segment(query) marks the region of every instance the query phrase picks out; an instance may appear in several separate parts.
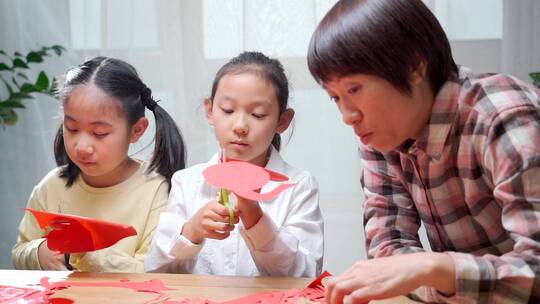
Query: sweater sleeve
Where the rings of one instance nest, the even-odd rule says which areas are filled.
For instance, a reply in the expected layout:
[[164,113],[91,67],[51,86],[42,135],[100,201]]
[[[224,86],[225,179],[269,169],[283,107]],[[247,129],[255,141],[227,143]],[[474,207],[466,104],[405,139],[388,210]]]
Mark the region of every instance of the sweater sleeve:
[[[25,212],[18,228],[19,232],[17,241],[12,250],[12,262],[15,269],[24,270],[41,270],[38,258],[38,249],[40,244],[45,240],[43,237],[44,233],[39,227],[37,222],[30,212]],[[33,190],[26,207],[38,210],[44,210],[41,200],[39,186],[36,186]]]

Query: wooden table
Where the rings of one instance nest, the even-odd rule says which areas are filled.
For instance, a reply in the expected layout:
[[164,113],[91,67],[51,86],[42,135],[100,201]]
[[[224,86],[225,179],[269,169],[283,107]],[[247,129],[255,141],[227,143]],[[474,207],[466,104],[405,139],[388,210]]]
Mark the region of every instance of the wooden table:
[[[167,287],[175,289],[165,292],[175,300],[180,300],[186,297],[196,299],[206,298],[216,301],[230,300],[260,292],[284,290],[294,288],[304,288],[314,279],[306,278],[245,277],[174,274],[157,274],[153,273],[137,274],[107,273],[94,273],[59,271],[33,271],[11,270],[0,270],[0,285],[7,285],[21,287],[26,287],[39,284],[39,280],[43,277],[49,277],[51,282],[63,280],[70,282],[93,282],[112,281],[117,282],[121,279],[128,279],[132,281],[146,281],[152,279],[160,279]],[[135,292],[129,289],[108,287],[79,287],[73,286],[65,290],[57,291],[54,297],[64,297],[72,299],[79,303],[143,303],[154,298],[153,294],[141,292]],[[405,297],[399,297],[380,301],[373,301],[370,303],[398,303],[417,303]]]

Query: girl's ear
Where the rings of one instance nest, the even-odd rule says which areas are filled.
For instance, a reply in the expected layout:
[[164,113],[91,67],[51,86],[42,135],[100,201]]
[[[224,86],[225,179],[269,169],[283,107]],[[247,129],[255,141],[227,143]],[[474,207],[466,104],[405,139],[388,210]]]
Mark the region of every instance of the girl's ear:
[[288,108],[281,114],[278,123],[276,130],[276,133],[280,134],[284,132],[289,126],[293,119],[295,113],[293,109],[289,108]]
[[209,98],[205,99],[204,104],[206,115],[207,122],[211,125],[213,125],[213,117],[212,106],[212,102]]
[[144,133],[147,128],[149,123],[147,118],[146,117],[142,117],[132,126],[131,130],[130,139],[130,143],[134,143],[137,142]]

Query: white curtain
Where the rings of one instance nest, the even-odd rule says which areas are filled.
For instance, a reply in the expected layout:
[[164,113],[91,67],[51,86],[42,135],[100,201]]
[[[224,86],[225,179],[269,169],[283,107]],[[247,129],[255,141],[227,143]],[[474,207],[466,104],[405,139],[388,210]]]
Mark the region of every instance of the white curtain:
[[504,8],[504,13],[502,49],[502,56],[501,65],[503,72],[514,75],[524,80],[531,81],[528,73],[535,72],[540,72],[540,1],[534,0],[522,0],[518,1],[508,0],[503,0]]
[[[46,45],[59,44],[67,48],[67,52],[60,57],[50,57],[45,64],[34,65],[32,77],[42,68],[50,75],[58,75],[87,58],[98,55],[118,57],[132,63],[164,107],[170,112],[180,126],[188,146],[189,164],[205,161],[215,152],[216,147],[214,135],[204,119],[202,102],[209,94],[213,77],[220,66],[243,50],[259,50],[282,61],[290,78],[292,92],[291,105],[297,112],[292,136],[285,135],[283,153],[286,160],[295,166],[311,171],[318,179],[321,191],[321,205],[326,222],[326,245],[325,268],[338,273],[364,255],[362,238],[361,209],[362,196],[358,181],[359,163],[355,138],[352,132],[342,124],[337,110],[309,74],[305,58],[307,44],[318,21],[335,1],[331,0],[272,0],[226,0],[162,0],[156,1],[134,0],[41,0],[0,0],[0,48],[10,53],[17,51],[26,52]],[[51,97],[36,95],[36,99],[26,102],[27,108],[19,111],[20,119],[17,124],[0,131],[0,228],[0,268],[11,268],[10,251],[16,239],[17,226],[31,190],[49,170],[55,167],[52,149],[52,143],[60,118],[59,103]],[[151,143],[154,129],[150,128],[141,142],[130,150],[134,153]],[[152,150],[151,146],[135,156],[146,159]]]

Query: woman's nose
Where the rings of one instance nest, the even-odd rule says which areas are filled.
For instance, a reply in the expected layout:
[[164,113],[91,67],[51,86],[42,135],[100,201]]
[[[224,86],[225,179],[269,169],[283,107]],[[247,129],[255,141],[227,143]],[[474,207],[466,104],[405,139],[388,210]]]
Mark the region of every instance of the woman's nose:
[[340,106],[340,111],[342,115],[342,118],[345,124],[350,125],[354,125],[360,122],[362,118],[362,114],[361,111],[353,107],[342,106],[341,108]]

